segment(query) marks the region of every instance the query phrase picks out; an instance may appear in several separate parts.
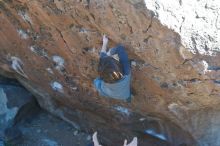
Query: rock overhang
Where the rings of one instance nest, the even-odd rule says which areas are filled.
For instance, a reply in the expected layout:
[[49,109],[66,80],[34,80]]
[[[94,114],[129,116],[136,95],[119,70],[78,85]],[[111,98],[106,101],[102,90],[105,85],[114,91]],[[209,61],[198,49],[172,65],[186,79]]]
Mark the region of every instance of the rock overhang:
[[[192,130],[209,125],[208,122],[200,125],[193,121],[191,113],[203,111],[202,116],[205,112],[204,107],[210,108],[219,103],[218,97],[219,93],[218,81],[219,75],[218,65],[219,60],[218,56],[211,57],[200,53],[196,54],[181,43],[183,37],[172,30],[160,24],[156,17],[145,7],[144,1],[137,0],[123,1],[101,1],[95,0],[88,3],[85,1],[29,1],[21,0],[15,2],[1,1],[1,25],[3,29],[1,30],[2,38],[0,41],[1,49],[1,66],[4,70],[11,67],[11,62],[6,59],[13,56],[18,58],[23,62],[22,69],[29,79],[26,79],[9,69],[9,72],[31,91],[37,98],[42,107],[70,122],[76,120],[80,122],[88,119],[83,116],[83,110],[85,115],[94,119],[89,123],[81,123],[85,129],[94,127],[95,123],[105,121],[110,118],[106,114],[113,117],[111,108],[117,106],[130,109],[132,111],[138,111],[144,115],[147,113],[155,113],[164,115],[179,125],[183,129],[191,133],[195,139],[201,139],[199,133],[205,135],[204,131],[196,132]],[[98,54],[101,41],[102,33],[107,33],[111,40],[111,47],[121,42],[125,45],[130,57],[134,60],[132,70],[133,77],[132,86],[135,94],[131,104],[122,103],[118,101],[112,101],[98,96],[94,90],[92,83],[93,79],[97,76],[96,68],[98,63]],[[122,118],[120,114],[115,116],[115,120]],[[218,109],[213,108],[213,112],[217,114]],[[94,113],[94,109],[100,111]],[[54,56],[58,56],[58,61]]]

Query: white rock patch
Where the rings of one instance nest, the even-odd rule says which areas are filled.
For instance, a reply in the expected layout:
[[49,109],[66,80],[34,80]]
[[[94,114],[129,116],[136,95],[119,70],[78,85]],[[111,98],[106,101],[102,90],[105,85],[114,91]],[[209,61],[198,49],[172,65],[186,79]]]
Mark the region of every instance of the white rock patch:
[[182,44],[187,48],[193,53],[199,53],[205,55],[215,55],[216,52],[220,52],[220,23],[220,2],[217,0],[172,0],[145,0],[146,7],[154,12],[161,23],[167,26],[175,31],[180,34],[182,40]]
[[207,74],[205,73],[210,72],[210,70],[208,70],[209,65],[208,64],[205,60],[203,60],[197,63],[193,64],[192,64],[195,69],[201,74]]
[[137,66],[137,65],[136,61],[131,61],[131,65],[133,66]]
[[62,71],[64,69],[64,65],[65,61],[64,60],[62,57],[58,56],[54,55],[56,56],[52,56],[52,59],[56,66],[55,67],[57,70]]
[[59,82],[55,81],[50,84],[52,88],[54,91],[59,91],[57,92],[63,93],[64,92],[63,89],[62,83],[61,85]]
[[11,64],[11,68],[16,72],[22,76],[26,78],[28,78],[28,77],[23,70],[22,65],[23,67],[23,63],[20,58],[13,56],[10,58]]
[[28,35],[24,30],[21,29],[17,30],[17,31],[19,35],[22,39],[28,39],[29,36]]

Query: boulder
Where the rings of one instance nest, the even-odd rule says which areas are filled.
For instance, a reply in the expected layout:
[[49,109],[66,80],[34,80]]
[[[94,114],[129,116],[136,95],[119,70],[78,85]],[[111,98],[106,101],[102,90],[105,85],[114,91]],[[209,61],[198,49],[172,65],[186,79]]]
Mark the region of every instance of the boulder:
[[35,99],[30,92],[29,92],[15,80],[14,79],[4,78],[1,75],[0,80],[0,131],[0,138],[5,141],[11,144],[12,140],[14,145],[22,141],[22,134],[17,125],[20,121],[21,122],[28,119],[27,118],[35,113],[36,114],[39,109],[39,107]]
[[[62,0],[40,0],[36,1],[24,0],[13,1],[9,0],[0,0],[0,73],[5,76],[17,79],[23,86],[35,96],[41,107],[65,120],[77,128],[93,133],[97,131],[102,137],[101,141],[107,145],[114,145],[137,136],[142,145],[160,143],[175,145],[183,144],[190,145],[219,145],[219,120],[220,114],[219,110],[220,72],[219,42],[218,35],[219,6],[214,4],[195,1],[191,7],[188,2],[180,1],[178,5],[170,1],[164,3],[158,0],[154,3],[150,1],[136,0],[91,0]],[[110,37],[110,48],[120,43],[124,45],[132,62],[132,89],[134,94],[131,103],[105,98],[98,95],[93,86],[93,81],[97,76],[97,67],[102,35],[104,33]],[[144,124],[138,120],[149,119],[154,116],[159,122],[151,125],[149,120]],[[16,108],[5,109],[11,116],[15,114]],[[209,31],[204,30],[206,26],[211,27],[213,23],[217,25]],[[6,92],[1,91],[5,103]],[[191,10],[197,12],[191,17]],[[212,18],[212,22],[207,22],[208,18]],[[193,22],[193,27],[188,26]]]

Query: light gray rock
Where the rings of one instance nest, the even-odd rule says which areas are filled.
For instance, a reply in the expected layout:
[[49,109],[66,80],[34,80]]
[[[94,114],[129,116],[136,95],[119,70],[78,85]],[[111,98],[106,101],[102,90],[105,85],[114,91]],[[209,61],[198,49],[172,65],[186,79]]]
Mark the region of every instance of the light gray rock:
[[205,55],[211,55],[211,56],[216,54],[216,52],[220,52],[220,34],[219,36],[220,30],[220,4],[218,0],[210,0],[212,1],[204,0],[195,1],[187,0],[166,0],[168,1],[160,0],[145,0],[146,7],[154,12],[156,16],[164,25],[180,34],[183,45],[187,48],[193,53],[199,53]]
[[12,56],[10,60],[11,60],[11,68],[16,72],[22,76],[26,78],[28,78],[24,71],[23,70],[23,65],[24,65],[21,59],[17,57],[13,56]]

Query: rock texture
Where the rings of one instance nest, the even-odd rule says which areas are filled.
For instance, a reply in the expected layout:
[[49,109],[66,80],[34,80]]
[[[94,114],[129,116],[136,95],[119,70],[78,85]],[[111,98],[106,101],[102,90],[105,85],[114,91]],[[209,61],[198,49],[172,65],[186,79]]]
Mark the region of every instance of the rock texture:
[[4,127],[8,128],[7,127],[5,124],[9,125],[7,126],[12,126],[14,122],[14,120],[16,116],[19,111],[19,109],[27,103],[31,102],[34,99],[31,94],[16,82],[13,81],[13,80],[10,82],[7,81],[9,80],[2,78],[0,75],[0,102],[1,106],[0,107],[1,125],[0,129],[4,131]]
[[13,80],[0,76],[0,137],[1,141],[7,141],[9,142],[12,141],[16,142],[11,144],[17,144],[21,142],[22,140],[21,135],[22,135],[21,131],[17,128],[17,123],[18,123],[25,120],[32,114],[36,113],[39,109],[37,105],[37,103],[34,97],[23,87],[15,80]]
[[145,0],[146,5],[148,9],[154,11],[156,17],[160,20],[162,24],[167,25],[167,26],[180,34],[182,42],[193,54],[199,53],[205,55],[210,55],[214,56],[218,52],[220,52],[220,35],[219,37],[220,29],[220,3],[216,0],[208,1],[204,0],[198,1],[192,1],[188,0],[184,1],[181,0],[177,1],[170,0],[165,2],[161,0]]
[[67,145],[76,146],[89,145],[92,141],[91,136],[78,130],[77,130],[68,123],[59,118],[53,116],[44,110],[40,109],[39,105],[37,103],[35,98],[21,85],[16,80],[7,78],[0,76],[0,146],[4,146],[13,145],[20,146],[24,145],[29,146],[55,146],[60,145],[69,146]]
[[[162,25],[153,12],[149,11],[142,0],[62,0],[40,0],[36,1],[30,0],[0,0],[0,73],[6,76],[18,79],[31,93],[35,95],[41,107],[69,122],[76,127],[92,133],[96,130],[102,137],[101,141],[106,145],[114,145],[120,143],[126,138],[138,137],[140,145],[178,145],[182,144],[195,145],[219,145],[219,126],[218,122],[220,117],[219,109],[220,73],[220,60],[219,53],[214,49],[218,44],[218,35],[213,41],[202,38],[193,37],[192,42],[207,41],[207,48],[201,49],[211,53],[203,53],[198,50],[198,46],[180,42],[191,39],[187,37],[183,37],[167,27]],[[107,34],[111,41],[110,48],[119,43],[124,44],[132,61],[132,86],[133,98],[131,103],[125,103],[120,101],[99,97],[92,84],[97,75],[96,69],[98,62],[98,54],[103,33]],[[181,34],[192,32],[186,27],[182,27]],[[219,31],[213,29],[213,34]],[[200,48],[206,44],[201,43]]]

